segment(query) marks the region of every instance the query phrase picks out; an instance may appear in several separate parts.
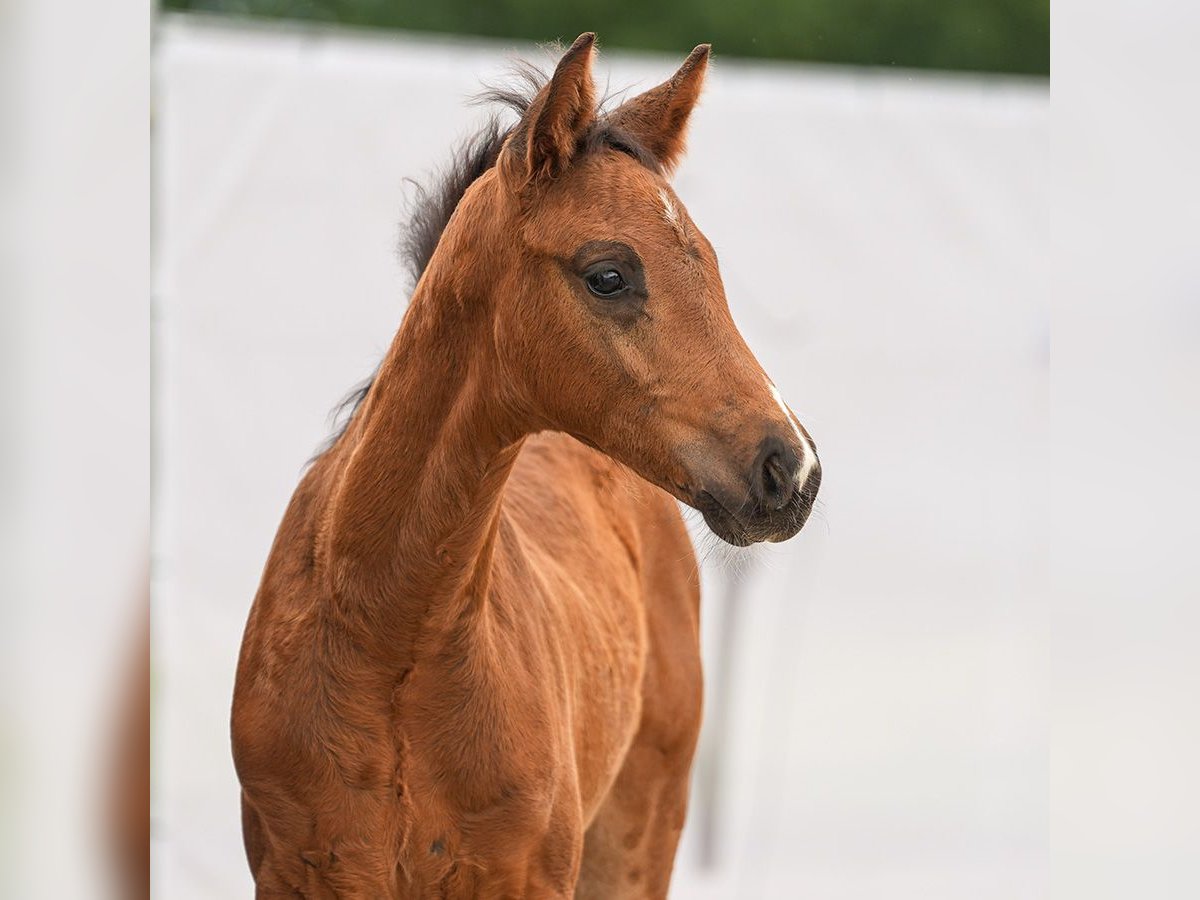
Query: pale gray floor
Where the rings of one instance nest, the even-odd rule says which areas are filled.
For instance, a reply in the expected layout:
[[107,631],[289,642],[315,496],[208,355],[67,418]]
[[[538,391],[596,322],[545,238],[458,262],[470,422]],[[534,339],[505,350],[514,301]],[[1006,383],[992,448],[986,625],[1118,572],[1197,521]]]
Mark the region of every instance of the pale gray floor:
[[[676,189],[719,252],[733,312],[753,349],[817,439],[825,465],[822,514],[794,541],[727,562],[719,549],[707,555],[704,635],[711,685],[727,679],[729,703],[722,735],[707,731],[698,784],[714,785],[694,803],[674,897],[1013,900],[1045,896],[1047,619],[1045,601],[1047,357],[1045,244],[1048,92],[1037,83],[729,62],[718,56]],[[462,101],[502,67],[505,49],[494,44],[232,30],[168,21],[157,60],[159,442],[160,477],[155,556],[158,622],[155,888],[164,898],[219,898],[249,895],[226,727],[234,664],[245,615],[277,522],[304,462],[325,434],[327,409],[378,361],[400,318],[407,286],[393,253],[407,177],[429,171],[482,114]],[[614,86],[665,78],[688,48],[678,58],[603,56]],[[701,867],[700,824],[711,820],[715,866]],[[718,666],[718,641],[732,626],[730,665]]]

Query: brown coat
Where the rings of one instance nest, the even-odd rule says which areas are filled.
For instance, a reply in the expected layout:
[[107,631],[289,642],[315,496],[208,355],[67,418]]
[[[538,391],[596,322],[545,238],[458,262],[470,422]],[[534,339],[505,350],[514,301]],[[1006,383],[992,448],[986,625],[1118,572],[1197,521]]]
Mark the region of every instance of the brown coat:
[[590,74],[594,39],[586,34],[572,46],[484,171],[458,201],[381,368],[345,433],[306,473],[281,523],[246,629],[235,690],[232,727],[247,850],[259,897],[664,897],[685,812],[688,775],[700,724],[699,594],[695,558],[672,495],[700,509],[714,531],[734,544],[789,537],[804,524],[821,474],[813,445],[747,350],[728,313],[713,252],[663,178],[682,152],[683,132],[703,79],[708,47],[698,48],[672,80],[599,118]]

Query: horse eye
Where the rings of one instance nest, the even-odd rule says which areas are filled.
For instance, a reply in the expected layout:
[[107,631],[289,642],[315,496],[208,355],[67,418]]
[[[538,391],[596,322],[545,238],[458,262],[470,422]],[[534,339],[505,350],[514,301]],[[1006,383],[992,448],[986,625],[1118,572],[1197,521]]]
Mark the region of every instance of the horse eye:
[[610,298],[615,296],[623,291],[627,285],[621,273],[614,269],[603,269],[588,274],[585,278],[585,282],[590,292],[599,297]]

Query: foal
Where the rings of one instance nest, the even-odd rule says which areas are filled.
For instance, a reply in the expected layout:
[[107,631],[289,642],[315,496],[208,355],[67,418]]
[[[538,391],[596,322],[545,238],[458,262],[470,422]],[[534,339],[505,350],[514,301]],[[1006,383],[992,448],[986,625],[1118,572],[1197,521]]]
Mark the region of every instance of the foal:
[[713,250],[664,177],[681,157],[687,123],[704,78],[710,48],[699,46],[670,80],[603,115],[597,112],[591,71],[594,35],[576,39],[511,131],[479,146],[464,188],[425,267],[391,348],[344,433],[307,471],[283,518],[246,628],[233,703],[233,752],[241,784],[245,845],[260,897],[547,898],[664,897],[685,812],[689,771],[700,723],[701,692],[696,561],[673,498],[699,509],[715,534],[736,545],[790,538],[806,520],[821,478],[814,446],[744,343],[728,312]]

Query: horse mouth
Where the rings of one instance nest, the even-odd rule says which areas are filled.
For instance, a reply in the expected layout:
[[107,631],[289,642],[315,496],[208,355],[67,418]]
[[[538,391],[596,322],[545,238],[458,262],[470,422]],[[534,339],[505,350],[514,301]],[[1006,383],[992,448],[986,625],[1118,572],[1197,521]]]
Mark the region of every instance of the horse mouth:
[[733,512],[708,491],[700,491],[691,505],[701,513],[709,529],[722,540],[736,547],[745,547],[762,541],[781,542],[789,539],[799,532],[809,518],[816,492],[815,486],[811,489],[797,489],[785,507],[770,514],[757,509],[745,518]]
[[702,515],[709,529],[723,541],[737,547],[745,547],[757,542],[749,534],[745,524],[707,491],[702,491],[696,497],[693,505]]

